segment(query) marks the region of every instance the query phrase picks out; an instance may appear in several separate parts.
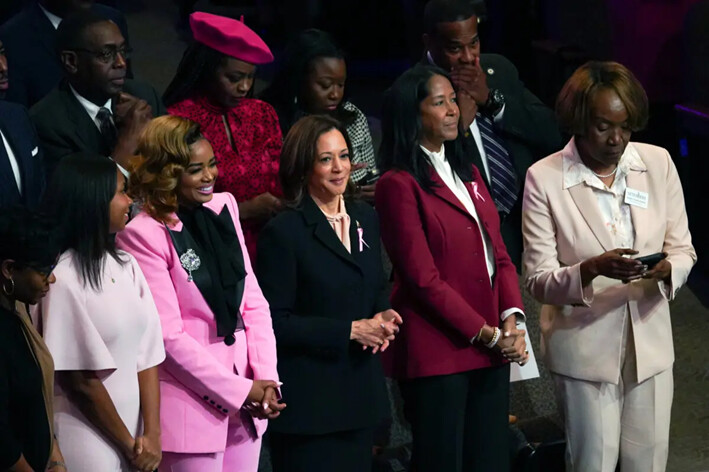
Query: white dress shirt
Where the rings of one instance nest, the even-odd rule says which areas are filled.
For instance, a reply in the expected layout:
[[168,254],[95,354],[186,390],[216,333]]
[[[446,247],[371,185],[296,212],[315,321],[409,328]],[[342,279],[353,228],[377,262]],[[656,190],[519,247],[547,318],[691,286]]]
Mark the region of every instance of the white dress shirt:
[[62,20],[60,17],[50,12],[40,4],[38,4],[38,5],[45,15],[48,18],[55,30],[58,28]]
[[635,237],[630,207],[624,200],[627,187],[626,178],[631,168],[639,170],[647,169],[645,164],[632,153],[624,153],[619,161],[614,181],[610,187],[606,186],[575,154],[564,154],[563,163],[563,184],[565,189],[581,184],[591,187],[598,203],[598,207],[605,225],[611,236],[615,247],[620,248],[633,248]]
[[[490,238],[480,221],[475,206],[469,193],[464,183],[452,169],[445,156],[445,148],[442,146],[438,152],[432,152],[421,146],[422,150],[429,158],[434,169],[445,184],[449,188],[464,207],[475,220],[481,235],[490,285],[492,286],[493,282],[493,277],[495,273],[495,259]],[[500,315],[502,322],[512,314],[519,314],[519,321],[523,320],[524,314],[520,308],[514,307],[505,310]]]
[[22,194],[22,188],[21,175],[18,161],[12,149],[1,130],[0,131],[0,139],[7,153],[9,160],[10,166],[13,172],[14,178],[18,188],[19,193]]

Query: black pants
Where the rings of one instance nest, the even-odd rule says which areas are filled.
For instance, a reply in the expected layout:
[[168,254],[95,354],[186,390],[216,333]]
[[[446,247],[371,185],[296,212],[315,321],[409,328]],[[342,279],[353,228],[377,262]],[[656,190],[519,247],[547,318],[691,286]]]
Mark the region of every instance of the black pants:
[[509,364],[505,366],[474,370],[462,373],[420,378],[400,383],[404,404],[404,413],[412,428],[413,437],[412,472],[508,472],[510,468],[509,457],[508,411],[509,407]]
[[338,432],[319,435],[304,435],[269,432],[269,440],[273,470],[275,472],[371,472],[372,462],[373,428],[368,428],[342,432]]

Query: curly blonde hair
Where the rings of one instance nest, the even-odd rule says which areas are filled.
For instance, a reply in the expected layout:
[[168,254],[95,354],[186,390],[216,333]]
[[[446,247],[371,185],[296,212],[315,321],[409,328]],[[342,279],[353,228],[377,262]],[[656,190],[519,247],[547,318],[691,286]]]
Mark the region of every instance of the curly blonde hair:
[[138,154],[132,162],[132,170],[129,180],[129,193],[133,198],[142,202],[144,210],[153,218],[164,223],[172,223],[171,215],[178,209],[178,200],[177,191],[183,171],[189,165],[191,157],[191,145],[203,138],[199,124],[177,116],[166,115],[153,119],[145,128],[140,138],[137,150]]

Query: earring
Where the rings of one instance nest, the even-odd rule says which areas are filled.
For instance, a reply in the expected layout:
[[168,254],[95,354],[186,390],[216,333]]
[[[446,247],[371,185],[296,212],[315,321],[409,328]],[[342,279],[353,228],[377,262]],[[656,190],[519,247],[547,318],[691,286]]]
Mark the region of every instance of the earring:
[[12,278],[8,278],[10,279],[6,279],[10,282],[10,287],[9,291],[6,287],[6,285],[4,281],[2,284],[2,289],[4,293],[8,296],[10,296],[14,293],[15,285],[14,281]]

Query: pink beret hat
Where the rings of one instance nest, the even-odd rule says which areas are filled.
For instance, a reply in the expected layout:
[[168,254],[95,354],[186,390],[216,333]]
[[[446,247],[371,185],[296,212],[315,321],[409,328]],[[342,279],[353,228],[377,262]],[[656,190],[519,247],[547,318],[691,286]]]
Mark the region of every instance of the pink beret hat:
[[273,61],[273,56],[269,48],[261,38],[241,21],[225,17],[202,12],[195,12],[190,15],[190,25],[195,40],[224,54],[251,64],[265,64]]

